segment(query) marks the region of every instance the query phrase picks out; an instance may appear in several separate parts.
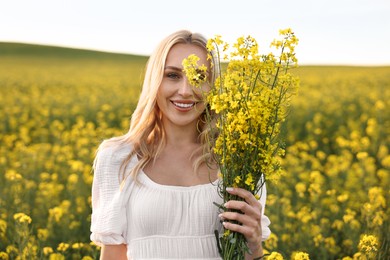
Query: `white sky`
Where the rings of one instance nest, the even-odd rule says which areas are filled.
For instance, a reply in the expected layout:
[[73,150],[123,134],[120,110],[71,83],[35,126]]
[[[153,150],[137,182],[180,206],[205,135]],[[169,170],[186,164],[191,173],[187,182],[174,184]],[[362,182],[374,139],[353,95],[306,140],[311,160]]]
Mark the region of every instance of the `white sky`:
[[278,29],[290,27],[295,31],[300,41],[296,51],[300,64],[386,65],[390,64],[390,0],[198,0],[192,1],[182,0],[35,0],[0,0],[0,41],[26,42],[125,53],[149,55],[160,40],[167,35],[179,29],[188,29],[195,32],[200,32],[209,37],[218,34],[230,42],[240,36],[249,34],[257,39],[266,53],[270,42],[278,35]]

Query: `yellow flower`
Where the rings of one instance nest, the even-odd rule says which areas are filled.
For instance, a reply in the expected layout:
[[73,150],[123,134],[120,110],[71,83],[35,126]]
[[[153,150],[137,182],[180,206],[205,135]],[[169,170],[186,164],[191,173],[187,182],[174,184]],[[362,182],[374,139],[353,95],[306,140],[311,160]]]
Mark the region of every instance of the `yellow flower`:
[[385,208],[386,206],[386,201],[383,195],[383,189],[380,187],[373,187],[369,189],[369,194],[368,194],[370,202],[371,203],[377,208]]
[[48,229],[38,229],[37,231],[37,235],[38,239],[42,241],[46,241],[49,235],[49,233]]
[[388,155],[384,157],[381,162],[383,166],[386,166],[384,167],[390,168],[390,155]]
[[204,64],[198,65],[198,61],[201,59],[199,57],[193,54],[192,54],[182,61],[183,69],[187,77],[189,82],[192,86],[199,87],[205,82],[207,81],[207,68]]
[[0,238],[3,237],[5,237],[6,229],[7,231],[7,222],[1,219],[0,220]]
[[5,172],[5,176],[6,180],[13,181],[21,180],[23,178],[21,174],[17,173],[16,171],[11,169],[12,170],[8,170]]
[[295,188],[297,192],[300,197],[304,197],[304,192],[306,191],[306,187],[305,183],[300,182],[296,184],[295,187]]
[[96,248],[99,249],[100,249],[100,246],[94,243],[95,242],[90,242],[90,244],[91,246]]
[[80,249],[85,245],[82,243],[74,243],[72,246],[73,249]]
[[344,194],[337,196],[337,201],[341,202],[342,203],[348,200],[349,196],[346,192],[345,194]]
[[249,186],[252,191],[254,190],[255,186],[253,177],[251,173],[248,173],[246,177],[245,184]]
[[53,249],[50,247],[44,247],[43,250],[44,255],[48,255],[52,253],[53,253]]
[[302,252],[294,252],[292,255],[291,259],[294,260],[310,260],[309,255],[309,254]]
[[272,232],[270,236],[265,242],[265,247],[270,250],[278,248],[277,247],[278,241],[278,237],[273,233]]
[[19,252],[19,250],[13,245],[9,245],[6,247],[6,251],[8,255],[14,254],[18,254]]
[[71,185],[73,185],[77,183],[79,178],[78,179],[78,175],[73,173],[74,174],[69,175],[68,179],[68,183]]
[[58,223],[61,219],[63,215],[63,211],[61,207],[55,207],[51,209],[49,209],[49,214],[50,218],[54,219],[54,221]]
[[69,244],[67,243],[60,243],[57,248],[58,251],[63,252],[67,251],[69,248]]
[[365,253],[373,253],[377,252],[379,247],[379,243],[377,237],[373,235],[368,235],[364,234],[361,238],[358,245],[360,252]]
[[324,245],[326,249],[330,252],[334,254],[337,252],[339,248],[337,244],[336,246],[336,242],[333,237],[328,237],[324,239]]
[[284,29],[280,29],[279,32],[280,35],[287,35],[292,33],[292,32],[291,28],[288,28]]
[[276,252],[273,252],[265,259],[270,260],[282,260],[284,259],[282,255],[280,253]]
[[223,237],[225,237],[225,238],[229,236],[231,232],[229,229],[226,229],[224,232]]
[[332,227],[333,228],[337,230],[342,230],[343,225],[344,227],[344,222],[340,220],[337,219],[333,222]]
[[78,221],[72,221],[69,225],[69,229],[72,230],[78,229],[80,227],[81,223]]
[[0,260],[8,260],[9,258],[8,254],[5,252],[0,252]]
[[367,260],[367,259],[364,255],[363,256],[361,252],[358,252],[354,254],[353,257],[354,260]]
[[323,242],[324,240],[323,236],[321,234],[317,234],[313,239],[314,243],[316,247],[320,246]]
[[354,218],[356,214],[357,213],[352,210],[348,209],[346,209],[346,213],[343,217],[343,221],[346,223],[347,223],[351,222]]
[[368,157],[368,153],[366,152],[360,152],[356,155],[357,159],[362,160]]
[[15,220],[16,220],[20,223],[26,223],[30,224],[32,221],[32,219],[27,215],[23,213],[17,213],[13,215],[14,219]]
[[50,254],[49,260],[65,260],[65,256],[59,253],[54,253]]

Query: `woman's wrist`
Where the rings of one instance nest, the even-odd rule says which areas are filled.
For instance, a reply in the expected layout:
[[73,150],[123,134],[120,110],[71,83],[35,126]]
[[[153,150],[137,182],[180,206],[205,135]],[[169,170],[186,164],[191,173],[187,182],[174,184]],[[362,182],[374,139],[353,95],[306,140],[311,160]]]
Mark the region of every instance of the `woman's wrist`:
[[264,258],[262,245],[261,241],[259,245],[258,243],[257,246],[250,246],[248,243],[248,246],[250,250],[250,255],[249,253],[246,255],[246,259],[249,260],[259,260]]

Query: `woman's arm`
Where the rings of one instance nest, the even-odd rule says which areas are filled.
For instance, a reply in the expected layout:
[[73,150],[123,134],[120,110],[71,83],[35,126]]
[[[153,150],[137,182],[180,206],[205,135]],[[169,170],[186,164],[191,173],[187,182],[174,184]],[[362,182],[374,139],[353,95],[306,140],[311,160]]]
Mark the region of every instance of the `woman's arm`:
[[101,249],[101,251],[100,260],[127,260],[126,251],[127,253],[127,246],[124,244],[120,244],[122,245],[103,245]]

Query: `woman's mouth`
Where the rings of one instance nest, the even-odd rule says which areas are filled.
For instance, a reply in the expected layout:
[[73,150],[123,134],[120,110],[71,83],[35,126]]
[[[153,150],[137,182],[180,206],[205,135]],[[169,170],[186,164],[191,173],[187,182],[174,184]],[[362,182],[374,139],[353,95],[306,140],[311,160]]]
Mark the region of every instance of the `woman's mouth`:
[[192,102],[188,103],[189,102],[183,103],[181,102],[171,101],[173,105],[174,105],[179,108],[183,109],[187,109],[191,108],[195,106],[196,102]]

